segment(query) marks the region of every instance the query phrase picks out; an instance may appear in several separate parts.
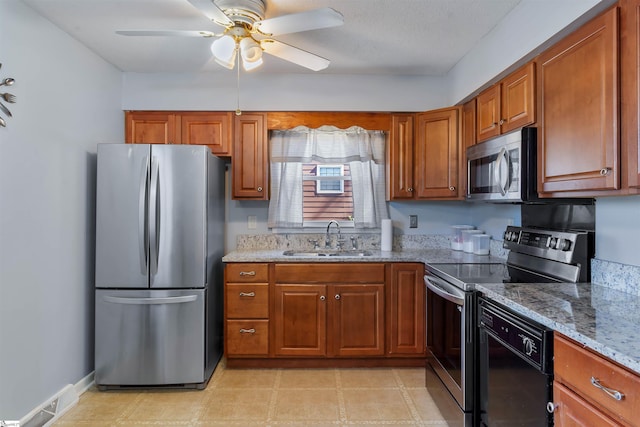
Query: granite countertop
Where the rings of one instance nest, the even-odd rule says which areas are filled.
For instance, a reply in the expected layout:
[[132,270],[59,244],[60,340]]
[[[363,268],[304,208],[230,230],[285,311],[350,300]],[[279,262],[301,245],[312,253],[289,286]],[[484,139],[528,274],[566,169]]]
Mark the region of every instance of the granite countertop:
[[337,262],[342,263],[365,262],[411,262],[432,263],[504,263],[504,259],[490,255],[477,255],[449,249],[420,249],[385,252],[378,250],[368,250],[373,254],[369,256],[335,257],[293,256],[283,255],[283,249],[276,250],[240,250],[231,252],[223,257],[222,261],[226,263],[237,262]]
[[567,336],[630,369],[640,376],[640,297],[593,283],[514,283],[478,284],[475,288],[491,299],[500,303],[523,315],[555,330]]

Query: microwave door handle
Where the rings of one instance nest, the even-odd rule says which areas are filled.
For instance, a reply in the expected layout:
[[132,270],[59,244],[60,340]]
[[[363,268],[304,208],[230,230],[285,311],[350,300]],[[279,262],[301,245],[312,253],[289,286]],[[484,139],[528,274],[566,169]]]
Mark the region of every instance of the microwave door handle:
[[[494,170],[494,180],[495,184],[498,188],[502,196],[505,196],[509,187],[509,155],[507,150],[504,146],[500,151],[496,160],[495,164],[496,166]],[[503,179],[503,169],[501,166],[504,161],[506,173],[507,174],[505,179]]]

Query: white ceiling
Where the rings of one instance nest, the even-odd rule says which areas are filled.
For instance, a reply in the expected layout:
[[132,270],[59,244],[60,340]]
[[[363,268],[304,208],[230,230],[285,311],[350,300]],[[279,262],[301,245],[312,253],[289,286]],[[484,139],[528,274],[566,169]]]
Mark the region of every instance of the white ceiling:
[[[319,73],[353,74],[444,75],[485,35],[518,4],[521,0],[267,0],[266,18],[324,7],[332,7],[344,15],[344,26],[304,32],[274,37],[281,41],[330,59],[331,65]],[[209,49],[212,39],[172,37],[128,37],[115,34],[116,29],[139,29],[204,30],[220,33],[221,28],[206,18],[186,0],[22,0],[45,17],[122,71],[133,72],[230,72],[214,62]],[[272,56],[266,56],[264,65],[254,73],[314,73],[306,69]]]

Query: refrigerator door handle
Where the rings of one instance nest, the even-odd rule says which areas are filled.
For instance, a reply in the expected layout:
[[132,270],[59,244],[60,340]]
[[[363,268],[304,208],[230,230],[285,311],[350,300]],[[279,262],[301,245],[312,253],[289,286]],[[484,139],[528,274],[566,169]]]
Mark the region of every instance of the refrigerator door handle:
[[151,156],[151,184],[149,206],[149,234],[150,256],[150,276],[155,275],[158,271],[159,243],[159,233],[160,211],[159,206],[160,202],[159,185],[159,169],[158,160],[155,156]]
[[117,304],[142,305],[149,305],[172,304],[186,303],[196,301],[198,295],[186,295],[188,296],[170,297],[140,298],[132,298],[108,296],[103,297],[104,301]]
[[148,274],[148,255],[149,251],[148,226],[148,209],[149,173],[149,158],[147,155],[143,164],[139,189],[138,223],[138,233],[140,260],[141,272],[144,276]]

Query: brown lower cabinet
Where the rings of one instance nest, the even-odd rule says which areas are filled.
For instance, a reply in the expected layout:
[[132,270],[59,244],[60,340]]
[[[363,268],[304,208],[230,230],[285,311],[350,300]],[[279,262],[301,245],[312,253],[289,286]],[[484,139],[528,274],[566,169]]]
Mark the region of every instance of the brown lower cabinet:
[[[600,355],[561,335],[556,333],[554,339],[554,422],[556,427],[595,426],[614,426],[635,427],[640,426],[640,377],[634,373]],[[616,399],[616,392],[620,393]]]
[[422,280],[424,266],[419,263],[228,263],[225,268],[225,355],[229,367],[324,366],[423,366],[425,353],[425,304]]

